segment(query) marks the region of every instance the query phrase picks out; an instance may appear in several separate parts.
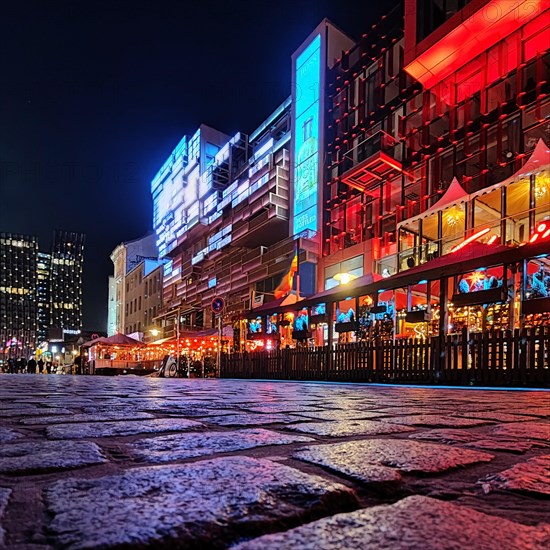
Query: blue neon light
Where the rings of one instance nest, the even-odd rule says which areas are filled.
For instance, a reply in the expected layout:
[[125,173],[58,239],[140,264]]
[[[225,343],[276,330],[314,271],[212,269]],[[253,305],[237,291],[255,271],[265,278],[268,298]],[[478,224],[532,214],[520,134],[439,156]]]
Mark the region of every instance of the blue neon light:
[[320,74],[321,64],[321,36],[317,35],[296,60],[295,89],[295,135],[294,156],[295,160],[294,177],[293,226],[294,235],[308,229],[317,231],[318,223],[317,214],[318,194],[319,144]]

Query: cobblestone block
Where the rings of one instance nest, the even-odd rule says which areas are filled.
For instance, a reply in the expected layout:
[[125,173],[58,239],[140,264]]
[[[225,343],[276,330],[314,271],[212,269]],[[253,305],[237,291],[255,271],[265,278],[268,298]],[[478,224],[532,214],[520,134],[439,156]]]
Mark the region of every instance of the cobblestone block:
[[490,475],[480,481],[485,491],[490,492],[498,489],[532,493],[535,493],[542,496],[550,497],[550,455],[543,455],[531,459],[525,462],[517,464],[506,470],[494,475]]
[[21,434],[18,433],[8,428],[4,428],[0,427],[0,443],[4,443],[9,442],[21,437]]
[[339,437],[357,435],[377,435],[409,432],[414,430],[414,428],[383,422],[379,422],[367,420],[356,420],[352,421],[328,421],[321,423],[302,423],[286,427],[288,429],[323,436],[328,436]]
[[29,441],[21,443],[11,443],[0,447],[0,472],[5,473],[33,472],[68,469],[107,462],[101,450],[96,444],[89,442],[45,441]]
[[346,487],[274,462],[244,457],[225,457],[191,464],[135,468],[118,475],[95,479],[74,479],[57,482],[46,490],[47,507],[53,518],[50,527],[56,547],[71,548],[155,546],[187,548],[223,548],[243,534],[267,532],[283,524],[296,523],[306,514],[317,516],[335,511],[343,507],[349,509],[357,505],[354,493]]
[[279,534],[267,535],[236,546],[232,550],[343,550],[363,548],[413,550],[451,550],[472,549],[495,550],[542,550],[550,547],[550,528],[546,526],[539,528],[527,526],[450,503],[422,496],[411,496],[391,505],[383,505],[322,519]]
[[3,545],[4,541],[3,516],[5,508],[6,508],[11,491],[10,489],[0,487],[0,545]]
[[145,433],[155,433],[171,431],[180,431],[197,429],[204,426],[199,422],[190,420],[173,418],[175,419],[160,419],[144,420],[137,422],[133,420],[110,422],[99,422],[75,424],[70,424],[51,426],[47,428],[47,434],[50,439],[79,439],[93,437],[101,437],[124,436]]
[[133,455],[140,459],[153,462],[165,462],[221,453],[248,449],[261,446],[276,445],[282,445],[299,442],[313,442],[311,438],[307,437],[282,434],[259,428],[257,429],[247,429],[229,432],[205,432],[185,434],[176,434],[145,439],[135,442],[129,446]]
[[260,413],[252,414],[244,413],[246,414],[237,414],[222,416],[209,417],[203,421],[222,426],[237,426],[264,425],[278,423],[289,424],[287,423],[303,421],[302,417],[276,413],[274,414],[264,414]]
[[526,422],[500,425],[493,428],[493,433],[499,437],[516,438],[529,438],[550,442],[550,423],[547,421],[530,421]]
[[390,418],[384,418],[384,421],[391,423],[416,426],[439,427],[473,427],[491,423],[490,421],[486,420],[458,417],[429,414],[423,415],[412,415],[398,416]]
[[154,418],[154,415],[143,412],[130,412],[125,411],[121,412],[113,412],[102,414],[72,414],[68,416],[53,416],[26,418],[20,421],[20,423],[27,425],[49,424],[68,423],[75,423],[96,422],[122,420],[137,420]]
[[395,468],[403,472],[438,473],[449,469],[492,460],[493,456],[487,453],[443,445],[404,440],[375,439],[354,441],[314,446],[294,452],[292,456],[296,458],[324,466],[336,471],[367,482],[371,480],[369,475],[373,465]]

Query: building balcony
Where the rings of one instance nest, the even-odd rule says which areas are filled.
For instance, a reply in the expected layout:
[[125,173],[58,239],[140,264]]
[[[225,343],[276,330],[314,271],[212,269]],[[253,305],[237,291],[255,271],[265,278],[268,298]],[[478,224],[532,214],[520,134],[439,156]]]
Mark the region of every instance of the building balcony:
[[381,181],[390,179],[402,170],[401,157],[401,145],[397,140],[387,133],[380,131],[360,143],[345,154],[338,170],[342,182],[363,192]]

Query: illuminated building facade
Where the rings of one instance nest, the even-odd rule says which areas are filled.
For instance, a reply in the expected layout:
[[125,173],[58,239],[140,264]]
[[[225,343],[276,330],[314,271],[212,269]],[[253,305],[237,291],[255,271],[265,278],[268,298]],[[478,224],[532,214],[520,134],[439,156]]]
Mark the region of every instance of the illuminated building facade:
[[[317,229],[322,252],[317,267],[317,293],[294,305],[279,307],[275,324],[291,313],[297,342],[318,344],[351,342],[371,337],[426,337],[471,331],[504,330],[550,324],[550,84],[550,5],[545,1],[457,0],[406,0],[345,50],[320,82],[326,96],[324,122],[317,124],[315,97],[303,96],[304,107],[295,106],[294,229]],[[294,59],[298,95],[300,77],[310,82],[318,66],[318,37],[314,32]],[[325,163],[315,189],[316,153],[312,138],[324,123]],[[320,204],[316,219],[313,212],[310,195]]]
[[50,276],[50,313],[49,326],[61,329],[68,334],[79,334],[82,329],[82,276],[83,268],[85,235],[81,233],[62,231],[54,231],[54,235],[51,253]]
[[5,362],[10,358],[29,357],[34,351],[36,344],[38,324],[37,295],[37,266],[38,244],[36,237],[9,233],[0,233],[0,360]]
[[117,305],[116,287],[115,276],[108,276],[108,305],[107,328],[107,335],[110,336],[116,334],[117,310],[116,303]]
[[153,320],[162,309],[162,287],[163,263],[156,260],[146,259],[141,262],[128,273],[125,278],[125,302],[124,306],[125,320],[125,328],[124,333],[142,341],[145,334],[149,329],[150,325],[154,325]]
[[[333,319],[347,322],[351,310],[353,323],[342,327],[345,340],[360,311],[380,311],[366,316],[365,327],[377,321],[383,333],[412,336],[494,328],[516,328],[548,317],[550,303],[529,303],[529,297],[550,298],[550,261],[536,253],[550,250],[550,194],[547,189],[550,176],[550,97],[550,7],[546,2],[406,0],[404,4],[387,16],[342,56],[329,77],[329,108],[327,116],[328,161],[325,173],[323,227],[323,253],[318,272],[318,291],[334,301]],[[346,304],[337,301],[344,294],[358,294]],[[354,282],[338,290],[343,275]],[[441,278],[446,270],[454,276]],[[451,309],[451,316],[440,312]]]
[[[173,333],[174,315],[179,316],[182,329],[213,329],[214,317],[210,307],[213,298],[219,296],[225,298],[224,324],[230,325],[241,314],[251,308],[253,295],[261,302],[273,300],[273,292],[279,283],[294,249],[294,239],[289,236],[290,200],[289,194],[290,162],[290,99],[279,106],[263,124],[249,136],[241,133],[218,142],[218,150],[210,157],[205,157],[203,165],[195,166],[192,178],[188,175],[195,161],[182,145],[189,142],[184,138],[152,183],[152,189],[159,249],[168,261],[164,267],[164,313],[158,324],[164,323],[164,337]],[[304,263],[311,259],[308,252],[302,251]],[[166,202],[164,195],[175,197],[171,205]],[[205,132],[201,126],[200,136]]]
[[142,237],[121,243],[115,247],[110,257],[114,267],[114,290],[110,290],[113,283],[109,279],[109,295],[108,310],[109,336],[117,333],[124,334],[128,325],[125,316],[126,292],[126,275],[146,259],[151,260],[157,260],[157,255],[156,236],[154,232],[150,232]]
[[38,321],[37,340],[39,344],[47,339],[47,331],[50,326],[50,292],[51,254],[43,252],[38,252],[37,265],[37,301]]

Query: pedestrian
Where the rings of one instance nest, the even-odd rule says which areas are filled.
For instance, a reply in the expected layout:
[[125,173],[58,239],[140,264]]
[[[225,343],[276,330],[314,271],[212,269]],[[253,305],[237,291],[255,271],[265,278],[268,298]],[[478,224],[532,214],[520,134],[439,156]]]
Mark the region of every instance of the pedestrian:
[[44,362],[41,356],[40,359],[37,361],[38,371],[41,374],[43,372],[44,366]]
[[8,360],[8,372],[12,374],[13,374],[16,372],[15,367],[15,362],[11,356]]
[[46,364],[46,370],[47,374],[51,374],[52,366],[52,362],[50,361],[49,360]]
[[36,374],[36,369],[37,363],[33,356],[28,362],[27,367],[27,373],[32,374]]
[[20,358],[18,361],[18,369],[19,373],[24,373],[26,372],[27,362],[25,358],[24,357],[20,357]]

